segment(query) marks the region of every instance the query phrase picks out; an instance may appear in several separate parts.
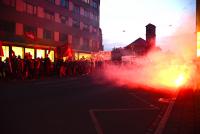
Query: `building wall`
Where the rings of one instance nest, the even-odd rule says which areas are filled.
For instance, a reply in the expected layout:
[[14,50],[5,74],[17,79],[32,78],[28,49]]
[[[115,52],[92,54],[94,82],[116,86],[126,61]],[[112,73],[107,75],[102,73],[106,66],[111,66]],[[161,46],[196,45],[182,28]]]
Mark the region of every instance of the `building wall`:
[[[75,48],[75,45],[81,46],[83,44],[73,44],[73,38],[85,39],[89,39],[88,47],[83,47],[79,48],[80,51],[84,50],[89,52],[93,51],[97,51],[101,48],[102,44],[101,35],[99,32],[99,12],[100,0],[89,0],[91,1],[83,0],[68,0],[67,6],[63,5],[63,0],[55,0],[55,4],[47,0],[2,0],[0,3],[0,12],[5,14],[0,14],[0,22],[11,23],[15,25],[14,32],[9,30],[0,29],[0,34],[5,36],[0,36],[0,40],[5,41],[12,41],[16,43],[22,44],[26,44],[28,43],[33,45],[37,43],[37,46],[43,46],[58,47],[63,45],[70,44],[72,48]],[[36,29],[34,34],[35,40],[26,39],[28,38],[25,35],[25,29],[29,29],[26,27],[33,27],[31,29]],[[95,42],[97,47],[93,47],[89,42]]]

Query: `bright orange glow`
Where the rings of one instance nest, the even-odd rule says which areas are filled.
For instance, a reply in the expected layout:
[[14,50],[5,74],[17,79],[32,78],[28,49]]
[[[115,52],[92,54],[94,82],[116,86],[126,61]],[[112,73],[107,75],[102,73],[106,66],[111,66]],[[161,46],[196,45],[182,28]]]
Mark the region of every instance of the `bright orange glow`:
[[39,58],[44,58],[45,56],[45,50],[37,49],[36,52],[36,57]]
[[23,60],[24,56],[23,47],[17,47],[13,46],[12,48],[13,52],[14,50],[15,56],[20,56]]
[[79,59],[83,58],[88,59],[92,58],[91,57],[91,54],[87,53],[79,53]]
[[162,52],[157,52],[159,53],[151,53],[144,57],[139,57],[135,58],[133,62],[128,64],[126,63],[119,66],[114,64],[106,64],[104,65],[105,69],[103,71],[103,77],[107,82],[107,80],[112,81],[112,83],[120,86],[125,85],[129,87],[134,89],[139,87],[143,89],[152,89],[166,92],[170,91],[171,92],[176,92],[180,87],[191,86],[192,84],[191,80],[195,74],[195,65],[190,61],[182,60],[180,57],[176,56],[171,56]]
[[54,62],[54,50],[50,50],[49,55],[48,55],[50,60],[53,62]]
[[33,60],[35,56],[34,49],[33,48],[25,48],[25,53],[30,53],[32,57]]
[[3,51],[4,55],[2,58],[2,62],[3,61],[7,58],[9,57],[9,46],[2,46]]
[[184,76],[181,74],[180,74],[176,80],[175,83],[177,87],[178,87],[184,84],[185,80]]

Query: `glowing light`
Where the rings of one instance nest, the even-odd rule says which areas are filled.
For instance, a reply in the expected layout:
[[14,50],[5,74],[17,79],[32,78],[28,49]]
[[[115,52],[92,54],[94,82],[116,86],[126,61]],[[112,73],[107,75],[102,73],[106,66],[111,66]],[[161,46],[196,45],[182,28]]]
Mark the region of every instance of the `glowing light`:
[[49,54],[49,58],[53,63],[54,61],[54,50],[50,50]]
[[183,85],[185,81],[183,80],[185,80],[183,75],[181,73],[176,80],[175,83],[177,87],[182,86]]
[[3,51],[4,55],[2,58],[2,62],[3,61],[7,58],[9,57],[9,46],[2,46]]
[[30,53],[30,54],[32,57],[33,60],[35,56],[34,49],[32,48],[25,48],[25,53]]
[[15,56],[19,56],[23,59],[24,58],[24,54],[23,49],[22,47],[17,47],[13,46],[12,48],[13,52],[14,50]]
[[108,80],[113,81],[113,83],[119,85],[119,86],[123,85],[127,85],[129,87],[133,89],[140,87],[141,89],[150,90],[156,90],[166,92],[172,92],[172,93],[176,92],[179,87],[186,86],[193,86],[193,82],[191,81],[193,77],[195,74],[195,66],[192,62],[184,60],[178,57],[174,56],[174,57],[160,53],[153,53],[149,55],[148,54],[148,58],[140,57],[135,58],[133,64],[128,64],[128,63],[120,65],[120,66],[113,64],[104,65],[104,71],[103,75],[107,81]]
[[37,48],[36,53],[37,58],[44,58],[45,56],[45,50],[38,49]]
[[197,57],[200,57],[200,32],[197,32]]

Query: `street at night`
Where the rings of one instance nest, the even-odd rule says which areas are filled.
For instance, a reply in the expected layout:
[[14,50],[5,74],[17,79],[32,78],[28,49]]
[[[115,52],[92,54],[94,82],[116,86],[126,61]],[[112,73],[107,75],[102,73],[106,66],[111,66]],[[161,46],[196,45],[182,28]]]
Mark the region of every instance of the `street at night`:
[[1,131],[2,134],[20,133],[21,134],[41,134],[45,133],[52,134],[62,134],[66,133],[73,134],[77,134],[81,133],[88,134],[109,134],[113,133],[118,134],[145,133],[149,132],[150,133],[156,129],[159,122],[159,116],[162,116],[163,112],[165,111],[168,104],[159,102],[158,99],[167,95],[161,94],[154,94],[150,92],[133,89],[129,89],[125,87],[117,87],[110,85],[111,83],[98,84],[89,76],[82,76],[78,77],[73,77],[61,79],[55,78],[51,78],[43,80],[19,81],[15,81],[1,82],[1,88],[0,92],[1,96],[1,120],[3,124]]
[[0,134],[200,134],[200,1],[196,0],[123,0],[9,0],[0,0],[0,124]]

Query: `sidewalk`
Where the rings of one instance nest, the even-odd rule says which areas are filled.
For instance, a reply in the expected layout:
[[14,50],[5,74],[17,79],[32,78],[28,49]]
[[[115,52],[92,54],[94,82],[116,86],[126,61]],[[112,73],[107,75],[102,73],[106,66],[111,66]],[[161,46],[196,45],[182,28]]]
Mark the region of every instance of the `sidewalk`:
[[193,92],[193,90],[183,89],[180,91],[174,106],[169,119],[166,126],[164,131],[163,134],[200,134],[200,91]]

